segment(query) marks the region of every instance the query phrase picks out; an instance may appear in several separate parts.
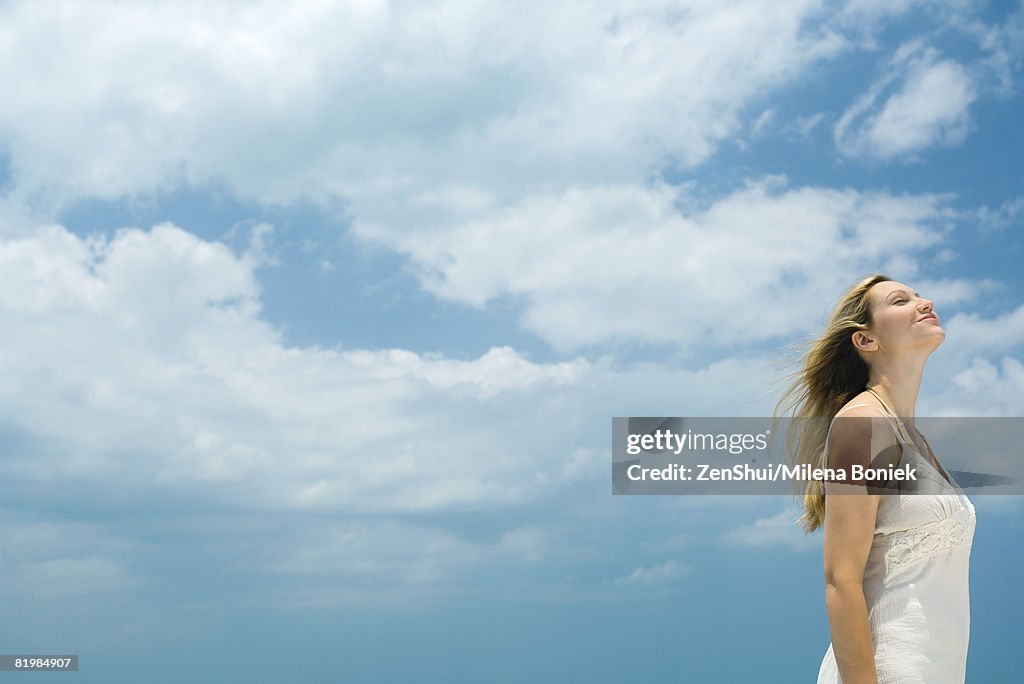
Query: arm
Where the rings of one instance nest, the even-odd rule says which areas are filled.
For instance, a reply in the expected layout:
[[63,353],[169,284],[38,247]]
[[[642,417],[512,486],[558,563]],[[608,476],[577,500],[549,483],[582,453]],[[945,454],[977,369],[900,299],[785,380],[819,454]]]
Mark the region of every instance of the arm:
[[[841,484],[826,482],[826,511],[824,525],[824,567],[826,608],[829,620],[834,654],[843,684],[877,684],[874,656],[874,648],[862,583],[875,527],[879,495],[870,493],[862,484],[848,482]],[[829,466],[845,468],[848,475],[853,464],[871,465],[873,455],[889,449],[896,443],[890,430],[877,429],[876,415],[868,408],[852,409],[834,423],[830,437]]]

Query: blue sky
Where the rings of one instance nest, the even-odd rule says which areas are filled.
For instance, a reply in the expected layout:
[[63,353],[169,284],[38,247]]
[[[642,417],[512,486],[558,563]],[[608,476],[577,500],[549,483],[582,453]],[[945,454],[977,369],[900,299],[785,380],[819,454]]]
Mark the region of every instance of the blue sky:
[[[867,272],[884,271],[934,299],[948,338],[929,363],[917,409],[921,415],[1022,415],[1024,296],[1020,274],[1024,212],[1024,8],[1018,3],[913,0],[539,3],[360,2],[345,3],[5,3],[0,6],[0,436],[0,653],[79,653],[78,681],[645,681],[812,681],[829,641],[821,573],[821,537],[798,531],[794,502],[782,497],[612,497],[609,476],[610,417],[636,415],[767,415],[795,344],[815,333],[841,289]],[[972,559],[972,634],[968,681],[1014,681],[1023,509],[1019,499],[974,496],[979,518]]]

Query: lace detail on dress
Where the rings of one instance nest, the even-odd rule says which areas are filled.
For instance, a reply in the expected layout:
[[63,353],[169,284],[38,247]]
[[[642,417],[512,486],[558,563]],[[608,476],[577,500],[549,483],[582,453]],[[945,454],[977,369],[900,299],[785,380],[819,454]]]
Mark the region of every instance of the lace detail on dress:
[[960,546],[970,537],[972,520],[969,511],[962,509],[954,514],[942,520],[926,524],[910,530],[892,533],[888,549],[885,556],[887,563],[892,570],[932,557]]

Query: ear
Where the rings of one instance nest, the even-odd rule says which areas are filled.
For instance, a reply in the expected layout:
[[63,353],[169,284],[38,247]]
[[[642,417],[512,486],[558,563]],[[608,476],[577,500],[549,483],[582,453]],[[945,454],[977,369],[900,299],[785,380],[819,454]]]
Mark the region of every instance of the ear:
[[851,341],[855,349],[865,352],[870,352],[878,349],[877,341],[872,337],[870,333],[866,331],[858,330],[852,334]]

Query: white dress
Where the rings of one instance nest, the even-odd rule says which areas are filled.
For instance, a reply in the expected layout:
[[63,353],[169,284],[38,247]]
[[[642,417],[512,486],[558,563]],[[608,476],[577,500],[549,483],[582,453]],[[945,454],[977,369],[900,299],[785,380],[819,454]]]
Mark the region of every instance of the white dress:
[[[880,496],[873,539],[865,570],[863,586],[874,650],[878,684],[964,684],[970,625],[968,569],[975,524],[975,508],[954,479],[948,481],[914,446],[901,439],[904,457],[917,471],[918,494],[888,494]],[[819,668],[817,684],[842,684],[831,643]]]

